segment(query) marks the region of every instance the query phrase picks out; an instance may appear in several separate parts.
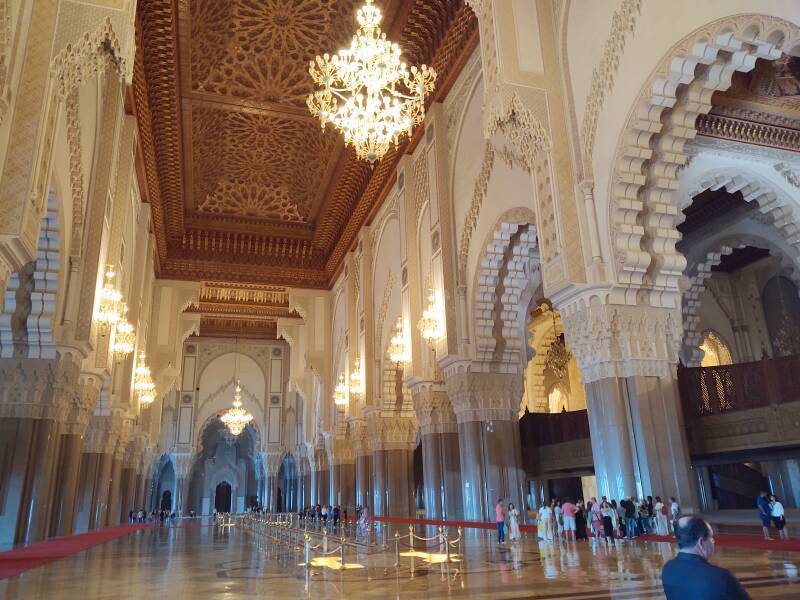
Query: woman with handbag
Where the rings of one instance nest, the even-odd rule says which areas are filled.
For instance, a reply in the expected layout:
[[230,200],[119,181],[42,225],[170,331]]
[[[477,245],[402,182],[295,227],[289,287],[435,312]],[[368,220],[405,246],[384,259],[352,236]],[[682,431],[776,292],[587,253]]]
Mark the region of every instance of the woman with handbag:
[[508,515],[509,533],[509,539],[513,542],[519,541],[521,536],[519,525],[519,511],[515,507],[513,503],[509,503]]

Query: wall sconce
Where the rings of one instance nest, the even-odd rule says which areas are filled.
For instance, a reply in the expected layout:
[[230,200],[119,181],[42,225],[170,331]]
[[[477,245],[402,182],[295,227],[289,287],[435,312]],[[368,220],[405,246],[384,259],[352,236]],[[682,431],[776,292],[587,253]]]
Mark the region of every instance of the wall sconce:
[[398,316],[395,326],[395,333],[390,342],[388,353],[390,360],[396,363],[399,367],[403,364],[410,362],[409,349],[406,341],[405,330],[402,316]]
[[115,287],[113,282],[115,275],[112,265],[107,265],[104,277],[104,284],[101,294],[99,304],[95,318],[95,322],[100,333],[104,335],[110,332],[121,318],[121,301],[122,295]]

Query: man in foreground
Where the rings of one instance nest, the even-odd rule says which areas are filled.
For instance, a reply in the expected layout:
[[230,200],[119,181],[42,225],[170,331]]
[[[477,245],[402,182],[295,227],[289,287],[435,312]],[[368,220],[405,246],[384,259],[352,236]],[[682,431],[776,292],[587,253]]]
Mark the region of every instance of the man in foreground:
[[676,557],[666,563],[662,572],[662,584],[668,600],[748,600],[751,598],[729,570],[708,563],[715,550],[715,543],[711,526],[704,519],[694,516],[686,516],[678,519],[675,533],[679,551]]

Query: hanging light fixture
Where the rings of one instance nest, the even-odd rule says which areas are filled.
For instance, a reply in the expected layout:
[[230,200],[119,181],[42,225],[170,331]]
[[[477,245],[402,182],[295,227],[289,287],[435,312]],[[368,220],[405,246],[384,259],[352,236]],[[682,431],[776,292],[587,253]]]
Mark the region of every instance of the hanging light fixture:
[[350,374],[349,393],[353,395],[359,395],[363,393],[363,374],[361,371],[360,358],[356,356],[353,372]]
[[241,387],[237,379],[234,395],[233,406],[226,411],[221,417],[221,421],[225,424],[232,435],[237,436],[241,433],[249,422],[253,420],[253,415],[248,412],[242,407],[241,396]]
[[133,352],[136,340],[136,335],[134,327],[127,319],[127,305],[123,303],[121,317],[115,326],[114,331],[114,341],[112,347],[112,353],[116,361],[120,361]]
[[410,361],[408,346],[406,342],[405,330],[403,322],[402,316],[399,316],[396,321],[395,328],[395,333],[390,342],[388,352],[389,358],[399,366]]
[[550,369],[559,380],[567,378],[568,373],[568,368],[571,358],[571,354],[566,347],[565,338],[563,333],[557,334],[556,312],[552,308],[553,330],[555,335],[555,339],[545,355],[544,364],[545,369]]
[[115,287],[114,281],[115,273],[112,265],[107,265],[104,277],[104,283],[97,312],[95,318],[95,322],[99,330],[102,334],[106,334],[112,330],[121,317],[121,301],[122,295]]
[[427,305],[418,323],[418,327],[423,338],[431,345],[444,338],[445,334],[444,321],[442,317],[441,303],[439,301],[435,291],[432,287],[428,289]]
[[145,353],[140,351],[137,366],[134,373],[134,391],[136,392],[140,402],[145,405],[153,403],[155,399],[155,385],[152,380],[150,370],[145,361]]
[[344,373],[340,373],[337,385],[335,387],[333,397],[335,406],[347,406],[349,401],[348,394],[349,389],[345,377]]
[[343,49],[332,56],[325,54],[310,62],[309,72],[314,81],[320,88],[307,97],[307,104],[312,114],[320,119],[323,129],[329,121],[342,133],[346,144],[354,146],[357,156],[372,163],[384,156],[391,146],[397,146],[402,137],[411,136],[413,128],[423,122],[425,114],[424,95],[433,91],[436,74],[433,69],[425,65],[408,67],[401,59],[402,52],[398,44],[388,40],[380,28],[383,13],[369,0],[356,13],[358,27],[349,48]]

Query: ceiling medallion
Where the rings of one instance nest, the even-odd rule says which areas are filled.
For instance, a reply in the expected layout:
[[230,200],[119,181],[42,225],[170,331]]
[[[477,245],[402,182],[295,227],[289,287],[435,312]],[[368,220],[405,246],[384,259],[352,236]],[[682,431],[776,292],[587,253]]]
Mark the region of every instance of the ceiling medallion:
[[389,41],[379,27],[383,13],[369,0],[365,4],[357,12],[356,18],[359,26],[349,48],[343,49],[332,56],[325,54],[310,62],[309,73],[320,88],[307,97],[307,104],[312,114],[320,119],[323,130],[329,121],[344,135],[345,143],[354,147],[358,158],[374,163],[382,157],[405,136],[411,137],[413,128],[423,122],[425,114],[424,97],[433,90],[437,73],[425,65],[408,67],[401,59],[401,50],[397,43]]

